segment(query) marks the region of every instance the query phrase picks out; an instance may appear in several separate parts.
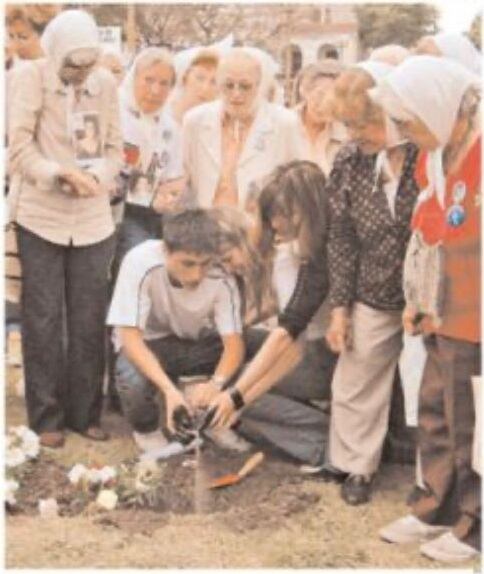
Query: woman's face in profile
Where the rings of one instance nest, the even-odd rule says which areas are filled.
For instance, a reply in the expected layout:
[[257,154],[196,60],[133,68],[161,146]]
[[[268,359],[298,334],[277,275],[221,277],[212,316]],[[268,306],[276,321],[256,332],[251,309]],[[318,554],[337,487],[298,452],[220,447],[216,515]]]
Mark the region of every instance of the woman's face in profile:
[[433,134],[419,118],[413,115],[409,115],[407,119],[390,118],[403,138],[407,139],[419,147],[419,148],[431,151],[439,147],[439,143]]
[[284,243],[297,239],[302,219],[301,211],[295,203],[291,208],[290,212],[279,208],[275,208],[270,215],[270,223],[274,236],[274,243]]
[[345,109],[339,115],[339,119],[347,129],[350,138],[358,147],[363,154],[370,155],[378,152],[385,148],[387,144],[387,134],[384,115],[380,108],[374,107],[370,115],[361,114],[357,109]]
[[232,274],[243,277],[247,271],[249,263],[248,255],[241,247],[233,246],[225,249],[221,257],[221,263],[226,272]]

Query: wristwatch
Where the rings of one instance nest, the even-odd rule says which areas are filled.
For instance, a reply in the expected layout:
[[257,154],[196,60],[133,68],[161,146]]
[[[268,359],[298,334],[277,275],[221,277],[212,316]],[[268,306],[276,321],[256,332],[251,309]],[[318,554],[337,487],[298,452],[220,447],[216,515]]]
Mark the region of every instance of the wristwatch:
[[229,395],[231,399],[235,409],[237,411],[241,409],[245,406],[245,402],[243,396],[239,390],[235,387],[232,387],[229,391]]

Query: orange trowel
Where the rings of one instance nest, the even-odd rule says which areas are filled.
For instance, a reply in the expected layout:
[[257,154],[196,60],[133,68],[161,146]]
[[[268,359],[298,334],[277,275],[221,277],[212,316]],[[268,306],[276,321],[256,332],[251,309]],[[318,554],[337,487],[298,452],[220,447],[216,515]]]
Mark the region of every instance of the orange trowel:
[[228,474],[215,479],[211,482],[209,488],[212,489],[227,487],[238,483],[256,468],[264,459],[264,453],[260,451],[253,455],[248,459],[237,473]]

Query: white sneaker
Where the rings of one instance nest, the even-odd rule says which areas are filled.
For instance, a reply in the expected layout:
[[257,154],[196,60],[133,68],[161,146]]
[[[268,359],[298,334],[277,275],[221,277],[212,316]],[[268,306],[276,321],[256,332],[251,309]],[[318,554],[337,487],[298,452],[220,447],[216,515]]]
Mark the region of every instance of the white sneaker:
[[439,535],[450,529],[445,526],[441,526],[429,525],[421,521],[413,515],[409,514],[399,519],[382,528],[379,532],[380,537],[384,540],[391,543],[398,543],[402,544],[420,542]]
[[141,451],[145,452],[158,450],[168,445],[168,441],[160,430],[158,429],[151,432],[146,433],[142,433],[133,431],[133,437],[137,445]]
[[251,448],[251,444],[241,437],[234,431],[231,429],[223,428],[221,429],[211,429],[204,431],[205,435],[217,445],[221,448],[238,452],[246,452]]
[[420,552],[426,557],[443,562],[452,563],[467,561],[479,556],[479,552],[469,545],[464,543],[456,538],[452,532],[448,532],[435,539],[420,546]]

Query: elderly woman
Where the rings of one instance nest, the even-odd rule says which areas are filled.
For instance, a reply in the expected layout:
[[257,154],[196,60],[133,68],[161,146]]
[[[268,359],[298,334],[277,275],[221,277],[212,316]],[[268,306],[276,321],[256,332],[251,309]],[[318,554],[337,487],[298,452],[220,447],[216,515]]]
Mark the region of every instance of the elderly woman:
[[124,218],[120,227],[116,259],[118,263],[129,249],[147,239],[160,238],[162,233],[162,213],[181,193],[184,185],[181,156],[181,134],[177,125],[165,109],[165,103],[175,81],[175,73],[171,54],[164,48],[151,47],[139,52],[121,86],[121,118],[125,157],[125,182],[127,189]]
[[[97,26],[91,16],[79,9],[61,12],[47,27],[42,40],[45,58],[26,63],[16,74],[15,96],[10,105],[10,159],[13,171],[20,175],[19,192],[13,216],[18,225],[19,252],[23,271],[23,348],[28,418],[30,427],[39,434],[42,446],[59,447],[64,443],[64,428],[70,428],[94,440],[104,440],[108,435],[99,427],[101,410],[101,388],[104,369],[104,320],[107,303],[108,271],[113,252],[113,225],[109,204],[109,189],[120,166],[122,146],[119,126],[116,84],[108,72],[95,68],[100,52]],[[97,118],[102,142],[101,156],[95,164],[81,166],[76,159],[75,129],[88,116]],[[67,350],[63,344],[64,307],[66,312]]]
[[295,108],[298,114],[304,147],[304,158],[314,162],[319,166],[325,175],[329,176],[335,156],[346,139],[346,133],[342,125],[334,121],[332,115],[332,89],[336,79],[343,69],[341,65],[334,59],[327,59],[316,64],[312,64],[303,69],[298,80],[298,92],[302,102]]
[[192,190],[200,206],[229,205],[244,208],[250,191],[277,166],[291,160],[301,157],[301,143],[298,134],[296,117],[292,112],[274,104],[269,104],[265,99],[266,80],[263,75],[263,66],[257,57],[243,48],[234,48],[221,60],[217,73],[221,99],[195,108],[186,115],[183,129],[184,163]]
[[332,350],[340,353],[332,384],[332,403],[328,465],[322,472],[324,478],[342,483],[341,496],[349,504],[361,504],[369,501],[372,479],[378,468],[388,424],[393,379],[402,347],[401,312],[403,308],[402,273],[404,255],[410,235],[409,223],[418,190],[413,174],[417,153],[413,145],[401,143],[382,110],[369,99],[366,91],[393,68],[380,62],[368,61],[344,72],[335,83],[336,117],[347,126],[352,142],[337,157],[329,184],[330,211],[329,256],[331,323],[326,336]]
[[214,47],[194,47],[175,54],[174,60],[177,79],[175,88],[168,104],[169,109],[176,122],[181,125],[186,112],[195,106],[212,101],[219,95],[216,83],[216,72],[220,55],[218,50]]
[[481,73],[481,63],[482,55],[467,35],[459,33],[440,33],[435,35],[422,37],[415,45],[413,52],[418,55],[430,55],[440,57],[448,58],[456,61],[476,75]]
[[481,535],[480,504],[480,477],[472,468],[471,461],[474,412],[471,377],[480,373],[481,363],[480,339],[480,165],[481,149],[479,107],[479,79],[457,64],[430,56],[418,56],[410,59],[384,79],[372,95],[385,109],[398,126],[402,134],[425,151],[418,174],[423,191],[413,217],[413,234],[406,261],[405,286],[407,305],[404,315],[404,325],[409,334],[423,329],[428,356],[419,399],[419,445],[424,486],[409,515],[394,522],[379,533],[386,541],[401,543],[432,540],[421,545],[421,552],[431,558],[448,562],[458,562],[475,557],[479,552]]

